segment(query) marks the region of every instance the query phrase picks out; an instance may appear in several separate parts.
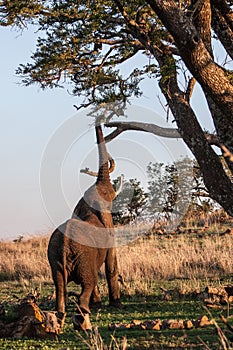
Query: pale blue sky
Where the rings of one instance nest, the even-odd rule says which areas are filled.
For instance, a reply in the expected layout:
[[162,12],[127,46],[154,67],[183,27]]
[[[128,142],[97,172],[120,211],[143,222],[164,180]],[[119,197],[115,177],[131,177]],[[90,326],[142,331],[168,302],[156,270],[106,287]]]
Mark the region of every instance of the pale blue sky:
[[[20,63],[26,63],[35,47],[35,36],[30,30],[21,33],[5,28],[1,28],[0,35],[0,44],[2,48],[0,71],[1,81],[1,122],[0,137],[2,146],[0,150],[1,172],[0,188],[1,194],[0,239],[14,238],[22,234],[46,233],[69,216],[75,203],[88,184],[94,181],[90,179],[86,180],[79,173],[79,167],[90,166],[91,158],[96,159],[96,154],[91,152],[96,149],[94,145],[95,140],[93,129],[89,129],[92,120],[86,118],[82,113],[78,116],[72,104],[78,104],[78,100],[67,93],[66,89],[47,90],[41,91],[37,86],[25,87],[19,84],[20,78],[15,75],[15,70]],[[110,150],[118,160],[118,168],[113,178],[124,172],[127,178],[138,176],[142,182],[146,183],[145,165],[148,160],[161,161],[161,154],[169,153],[166,148],[176,149],[174,145],[170,146],[164,139],[159,140],[148,134],[127,133],[108,146]],[[53,213],[51,198],[55,189],[55,179],[58,169],[55,164],[47,168],[42,174],[42,186],[40,182],[41,163],[47,156],[52,157],[52,147],[58,143],[59,131],[65,141],[70,131],[73,138],[71,143],[65,145],[61,153],[64,158],[60,159],[63,165],[57,180],[61,185],[61,197],[55,198],[55,209]],[[150,82],[143,83],[144,91],[143,97],[135,101],[136,104],[154,110],[158,116],[162,116],[157,122],[162,122],[166,115],[157,98],[159,91],[154,83]],[[196,112],[202,116],[202,124],[211,131],[213,127],[207,116],[208,114],[200,93],[197,88],[194,99]],[[153,122],[153,115],[146,116],[140,108],[129,119],[141,120],[141,114],[148,121]],[[126,145],[130,145],[127,152],[127,158],[125,156]],[[184,152],[177,146],[177,154]],[[82,157],[75,159],[76,155],[81,152]],[[51,161],[51,165],[56,159],[57,155]],[[48,182],[45,182],[47,170]],[[42,195],[44,200],[49,202],[43,204]],[[86,149],[85,142],[89,145]],[[141,160],[137,162],[139,156]]]

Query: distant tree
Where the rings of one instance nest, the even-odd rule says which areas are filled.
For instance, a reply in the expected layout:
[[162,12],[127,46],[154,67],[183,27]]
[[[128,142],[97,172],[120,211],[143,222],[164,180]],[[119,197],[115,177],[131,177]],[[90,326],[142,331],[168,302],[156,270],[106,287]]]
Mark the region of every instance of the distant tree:
[[165,213],[167,214],[175,212],[183,215],[189,205],[190,199],[194,184],[193,173],[193,163],[188,157],[170,164],[158,163],[151,163],[147,166],[148,182],[148,210],[156,214],[161,213]]
[[[124,182],[123,187],[121,192],[113,203],[113,220],[114,224],[127,224],[132,221],[136,219],[142,212],[145,206],[147,199],[147,194],[141,186],[140,182],[136,179],[130,179]],[[117,187],[118,179],[113,180],[113,184],[116,189]]]
[[166,204],[167,199],[168,181],[168,175],[166,171],[164,163],[151,163],[147,166],[148,182],[148,208],[149,212],[155,213],[159,213],[163,212],[163,210]]
[[211,199],[208,192],[203,183],[203,177],[200,171],[200,168],[195,160],[192,160],[186,157],[186,158],[176,161],[171,164],[155,163],[150,163],[147,168],[148,178],[148,209],[150,213],[154,213],[156,215],[164,213],[167,219],[173,214],[180,214],[181,217],[185,215],[188,211],[197,210],[205,212],[211,209],[214,203]]

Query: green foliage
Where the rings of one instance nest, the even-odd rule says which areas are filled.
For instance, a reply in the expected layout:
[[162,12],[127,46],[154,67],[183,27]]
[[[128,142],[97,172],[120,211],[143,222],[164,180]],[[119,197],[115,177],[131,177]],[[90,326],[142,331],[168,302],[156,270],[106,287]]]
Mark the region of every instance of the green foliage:
[[[0,7],[0,25],[15,25],[22,28],[29,23],[35,24],[39,33],[36,50],[32,55],[30,63],[20,65],[17,70],[17,74],[21,75],[22,81],[26,86],[36,83],[42,88],[62,87],[71,83],[74,95],[84,96],[85,106],[92,103],[111,102],[118,100],[126,101],[132,96],[141,96],[140,83],[145,77],[157,74],[157,67],[153,61],[141,68],[134,68],[126,74],[122,74],[121,67],[125,62],[130,60],[140,52],[148,57],[148,52],[132,34],[114,2],[108,1],[45,1],[3,1]],[[151,37],[156,45],[164,36],[164,29],[155,17],[151,8],[142,1],[135,1],[125,6],[126,10],[137,24],[146,31],[151,31]]]
[[148,185],[149,203],[148,210],[153,213],[165,213],[167,218],[173,211],[184,214],[190,201],[192,191],[194,187],[193,170],[193,163],[188,157],[170,164],[156,163],[150,163],[147,168],[148,177],[149,177]]
[[[204,185],[203,181],[203,177],[197,162],[188,158],[183,158],[170,164],[158,163],[149,163],[147,167],[148,182],[146,191],[142,188],[140,182],[136,179],[131,179],[125,182],[121,192],[113,204],[113,218],[114,224],[126,224],[136,219],[143,212],[143,218],[150,217],[158,218],[162,215],[167,219],[171,218],[171,215],[177,215],[181,218],[188,215],[192,215],[206,214],[212,211],[215,202],[209,198],[209,194]],[[118,179],[114,179],[113,183],[115,190],[117,187]]]
[[171,164],[155,163],[154,164],[150,163],[147,168],[148,178],[149,176],[148,187],[148,210],[152,213],[165,213],[165,217],[169,218],[173,212],[177,212],[187,216],[195,213],[198,215],[201,213],[205,214],[206,213],[211,212],[215,203],[209,196],[207,189],[205,187],[203,180],[203,176],[197,163],[197,162],[188,158],[184,158]]
[[0,25],[4,26],[13,25],[19,26],[20,28],[24,27],[26,22],[33,23],[34,17],[38,16],[43,13],[44,8],[45,0],[38,1],[30,0],[24,0],[10,1],[4,0],[6,1],[1,1],[0,8]]
[[[131,180],[125,181],[121,192],[113,203],[113,220],[114,224],[127,224],[132,221],[136,219],[141,213],[144,208],[147,201],[147,194],[141,186],[140,182],[135,179],[129,179]],[[113,184],[116,189],[118,180],[113,180]]]

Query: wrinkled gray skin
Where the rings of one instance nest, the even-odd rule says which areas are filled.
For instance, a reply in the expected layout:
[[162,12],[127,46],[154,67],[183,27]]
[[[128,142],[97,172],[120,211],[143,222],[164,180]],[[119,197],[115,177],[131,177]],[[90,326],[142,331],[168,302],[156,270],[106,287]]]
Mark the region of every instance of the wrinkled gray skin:
[[[65,318],[65,309],[67,297],[67,284],[71,281],[81,285],[82,290],[79,300],[80,309],[85,313],[90,313],[89,304],[91,298],[94,303],[100,302],[100,296],[97,285],[98,276],[98,272],[102,264],[105,262],[105,268],[109,291],[109,299],[110,305],[120,305],[120,293],[118,281],[118,268],[117,264],[116,251],[114,247],[113,226],[111,211],[112,206],[112,202],[116,195],[110,181],[108,163],[108,156],[102,132],[101,125],[96,125],[96,133],[99,155],[99,170],[96,183],[88,189],[78,203],[74,210],[72,218],[55,230],[51,236],[48,248],[48,257],[56,290],[56,309],[61,320]],[[81,244],[83,240],[76,239],[76,237],[90,236],[92,241],[95,240],[95,235],[99,235],[104,230],[104,236],[107,236],[113,244],[103,244],[103,248],[100,244],[90,244],[91,246]],[[85,230],[79,229],[79,224],[84,222],[85,226]],[[75,224],[75,230],[69,229]],[[75,231],[75,235],[72,237],[73,231]],[[101,228],[100,233],[97,232]],[[68,234],[71,230],[72,234]]]

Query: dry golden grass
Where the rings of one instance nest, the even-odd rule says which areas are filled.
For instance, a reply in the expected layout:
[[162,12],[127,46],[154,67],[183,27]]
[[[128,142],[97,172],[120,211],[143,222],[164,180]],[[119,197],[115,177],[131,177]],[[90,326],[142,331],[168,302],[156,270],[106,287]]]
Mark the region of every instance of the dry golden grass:
[[233,235],[228,235],[222,236],[216,235],[208,236],[201,238],[192,237],[185,235],[181,235],[171,238],[165,236],[159,237],[155,237],[154,240],[144,241],[133,245],[120,248],[118,253],[119,267],[126,281],[131,281],[137,291],[141,291],[142,285],[146,282],[149,287],[152,281],[159,280],[187,279],[196,281],[198,279],[208,279],[214,277],[222,278],[233,274],[232,254],[233,248]]
[[[151,284],[157,280],[169,280],[179,278],[187,278],[191,280],[206,279],[213,277],[226,277],[233,273],[232,255],[233,247],[233,235],[230,233],[224,235],[220,235],[216,233],[209,234],[205,233],[200,239],[198,235],[190,234],[155,236],[151,239],[141,239],[126,246],[122,246],[117,249],[120,272],[132,293],[137,291],[145,293],[150,290]],[[49,236],[39,236],[18,242],[0,242],[0,280],[18,280],[25,279],[30,280],[51,281],[51,276],[50,269],[47,257],[47,248]]]
[[0,280],[12,280],[16,279],[19,280],[23,278],[30,280],[31,279],[37,279],[44,280],[51,279],[50,270],[48,261],[47,256],[47,249],[49,237],[40,236],[36,236],[31,238],[24,241],[18,242],[0,242]]

